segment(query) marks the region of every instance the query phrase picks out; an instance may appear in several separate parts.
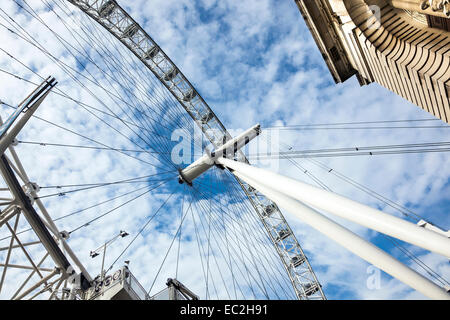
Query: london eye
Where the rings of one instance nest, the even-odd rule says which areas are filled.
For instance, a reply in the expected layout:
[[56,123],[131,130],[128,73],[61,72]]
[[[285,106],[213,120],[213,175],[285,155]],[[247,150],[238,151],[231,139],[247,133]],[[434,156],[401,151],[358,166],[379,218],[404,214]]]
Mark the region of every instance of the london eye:
[[[297,237],[297,218],[313,229],[427,297],[447,300],[449,296],[448,267],[431,267],[409,244],[430,252],[440,263],[450,256],[449,236],[445,223],[432,223],[432,217],[422,215],[406,205],[393,200],[342,173],[321,159],[433,154],[445,157],[450,142],[446,142],[448,125],[432,118],[385,120],[368,119],[362,122],[294,125],[253,123],[250,128],[227,129],[218,116],[228,112],[211,107],[204,96],[211,95],[196,88],[182,71],[186,66],[176,64],[155,40],[146,18],[132,16],[128,6],[114,0],[7,0],[0,6],[0,69],[2,125],[0,135],[2,184],[0,206],[0,298],[5,299],[231,299],[278,299],[327,300],[327,285],[318,275],[325,274],[319,261],[311,262],[309,250],[321,250],[312,244],[305,250],[306,236]],[[356,147],[300,148],[281,136],[280,132],[314,131],[405,130],[409,128],[441,134],[441,141],[417,141],[409,143],[375,143]],[[380,238],[405,256],[398,260],[351,229],[338,223],[340,218],[380,233]],[[344,188],[354,188],[377,203],[376,208],[343,196],[315,172],[332,177]],[[280,175],[269,168],[274,159],[297,170],[295,176]],[[187,68],[192,72],[202,72],[193,61]],[[267,168],[253,167],[252,162],[265,163]],[[246,72],[236,67],[233,77]],[[243,116],[236,111],[227,121]],[[310,180],[302,182],[297,179],[300,174]],[[335,214],[339,220],[332,220],[327,213]]]

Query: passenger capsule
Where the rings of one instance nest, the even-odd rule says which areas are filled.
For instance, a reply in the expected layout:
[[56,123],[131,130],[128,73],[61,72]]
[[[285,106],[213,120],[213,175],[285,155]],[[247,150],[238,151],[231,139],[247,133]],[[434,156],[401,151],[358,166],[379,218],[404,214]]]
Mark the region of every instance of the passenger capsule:
[[316,283],[308,283],[303,285],[303,288],[305,292],[306,296],[310,296],[315,293],[319,290],[319,285]]
[[212,113],[210,112],[208,112],[208,113],[204,115],[201,119],[202,124],[206,124],[214,117]]
[[178,75],[179,71],[174,67],[173,69],[166,73],[163,79],[165,80],[163,81],[170,81],[172,80]]
[[148,50],[144,55],[143,58],[146,60],[154,59],[159,52],[161,50],[156,46],[154,46]]
[[122,38],[130,38],[134,36],[138,31],[139,29],[137,25],[135,24],[131,24],[125,29],[122,35]]
[[272,214],[272,213],[276,211],[276,207],[275,204],[271,204],[267,206],[266,205],[265,211],[268,216]]
[[192,89],[190,91],[183,96],[183,101],[188,102],[192,100],[192,99],[196,97],[197,93]]
[[110,16],[113,12],[116,6],[115,5],[114,1],[107,1],[102,5],[98,11],[99,16],[102,18],[106,18]]
[[285,239],[286,238],[290,236],[290,233],[288,229],[283,229],[278,232],[278,238],[277,236],[276,241],[280,241]]
[[297,267],[301,265],[306,261],[306,257],[304,255],[300,254],[291,258],[291,262],[294,267]]

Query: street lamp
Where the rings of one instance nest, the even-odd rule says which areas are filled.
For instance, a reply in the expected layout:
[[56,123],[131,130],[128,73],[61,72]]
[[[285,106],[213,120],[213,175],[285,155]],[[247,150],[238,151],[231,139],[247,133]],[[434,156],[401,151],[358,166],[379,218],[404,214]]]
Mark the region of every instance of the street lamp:
[[101,282],[103,282],[105,276],[104,265],[106,252],[106,248],[116,240],[119,238],[123,238],[129,235],[126,231],[121,230],[118,235],[117,235],[113,238],[98,248],[93,251],[90,252],[91,259],[92,258],[94,258],[99,255],[103,248],[103,256],[102,260],[101,273],[100,272],[101,278]]

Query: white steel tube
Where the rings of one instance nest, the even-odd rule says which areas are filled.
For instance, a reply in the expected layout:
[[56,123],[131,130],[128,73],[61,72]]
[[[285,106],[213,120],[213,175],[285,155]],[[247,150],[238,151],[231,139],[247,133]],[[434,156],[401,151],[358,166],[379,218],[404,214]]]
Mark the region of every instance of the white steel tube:
[[32,116],[50,92],[50,90],[48,90],[35,102],[33,104],[22,116],[13,127],[9,129],[5,136],[0,139],[0,154],[3,154],[27,122]]
[[190,185],[192,184],[193,180],[208,170],[214,165],[214,161],[212,160],[208,154],[204,154],[203,156],[181,171],[180,170],[180,175],[179,179],[180,183],[185,182]]
[[361,225],[426,249],[450,258],[450,239],[438,233],[418,226],[412,223],[333,193],[284,176],[239,162],[223,158],[219,158],[215,161],[227,167],[256,181],[260,184],[274,189],[281,193],[289,196],[315,208],[320,209]]
[[376,246],[365,240],[354,233],[318,212],[295,199],[282,194],[269,187],[259,183],[245,175],[236,171],[233,173],[240,179],[248,183],[276,203],[287,210],[294,214],[303,221],[360,257],[423,294],[431,299],[446,300],[450,300],[450,296],[445,290],[394,258]]
[[[41,211],[45,218],[43,221],[56,237],[57,236],[59,241],[63,248],[78,267],[88,281],[90,282],[94,281],[79,259],[68,244],[65,239],[63,239],[58,231],[58,229],[42,202],[37,196],[37,193],[32,189],[31,193],[34,198],[36,198],[36,203]],[[25,184],[31,183],[26,172],[16,152],[14,147],[10,144],[9,150],[19,170],[23,176]],[[0,124],[2,121],[0,116],[0,118]]]
[[[37,194],[33,189],[32,195],[36,200],[37,204],[45,218],[43,221],[49,229],[56,236],[62,245],[63,249],[67,251],[67,252],[71,258],[79,268],[89,282],[93,280],[85,268],[64,239],[60,235],[56,226],[53,221],[42,202],[38,197],[37,199]],[[30,181],[26,172],[16,152],[14,147],[10,143],[9,150],[15,162],[25,184],[29,184]],[[0,115],[0,125],[4,123]],[[0,227],[2,223],[0,220]]]
[[181,183],[185,182],[190,185],[191,185],[194,180],[213,166],[215,159],[223,156],[224,154],[233,155],[239,150],[260,134],[261,131],[259,123],[234,138],[226,142],[220,147],[212,152],[208,152],[200,158],[184,169],[180,171],[179,182]]
[[20,300],[36,289],[41,285],[45,283],[51,279],[51,278],[57,274],[61,273],[60,272],[58,269],[54,269],[52,272],[45,277],[44,277],[38,282],[24,292],[19,296],[13,299],[16,300]]
[[212,152],[210,157],[214,159],[220,157],[225,154],[231,155],[237,153],[235,152],[243,147],[259,135],[261,131],[260,124],[258,124],[230,140],[226,142],[220,147]]

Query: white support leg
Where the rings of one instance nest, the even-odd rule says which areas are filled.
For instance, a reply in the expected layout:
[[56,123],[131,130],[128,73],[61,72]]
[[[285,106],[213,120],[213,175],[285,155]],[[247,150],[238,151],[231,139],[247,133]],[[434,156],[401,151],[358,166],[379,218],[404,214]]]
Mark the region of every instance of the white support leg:
[[450,239],[443,235],[438,233],[418,226],[414,224],[344,197],[325,190],[320,189],[299,181],[265,170],[258,168],[239,162],[223,158],[217,158],[216,162],[234,171],[241,177],[249,178],[257,182],[261,185],[276,190],[281,194],[286,195],[315,208],[320,209],[361,225],[428,250],[442,255],[446,257],[450,257]]
[[347,229],[313,209],[300,202],[252,179],[238,171],[234,171],[235,175],[248,183],[270,199],[291,212],[303,221],[360,257],[430,298],[441,300],[450,300],[450,295],[442,288],[400,262],[379,248]]

